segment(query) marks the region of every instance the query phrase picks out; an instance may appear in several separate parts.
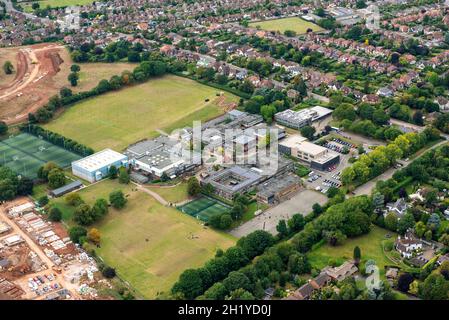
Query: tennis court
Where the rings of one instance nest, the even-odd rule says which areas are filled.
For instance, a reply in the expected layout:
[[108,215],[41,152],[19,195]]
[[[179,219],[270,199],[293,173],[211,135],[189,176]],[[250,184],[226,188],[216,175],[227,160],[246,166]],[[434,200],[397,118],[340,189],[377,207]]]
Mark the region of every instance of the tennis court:
[[201,197],[188,203],[178,208],[178,209],[187,214],[195,217],[205,222],[209,221],[211,217],[216,215],[220,215],[229,211],[230,207],[214,199],[206,197]]
[[34,136],[26,133],[23,133],[0,142],[0,163],[3,165],[8,167],[18,174],[20,174],[32,178],[36,178],[39,167],[50,161],[51,161],[64,168],[70,166],[71,162],[80,159],[81,157],[49,142]]

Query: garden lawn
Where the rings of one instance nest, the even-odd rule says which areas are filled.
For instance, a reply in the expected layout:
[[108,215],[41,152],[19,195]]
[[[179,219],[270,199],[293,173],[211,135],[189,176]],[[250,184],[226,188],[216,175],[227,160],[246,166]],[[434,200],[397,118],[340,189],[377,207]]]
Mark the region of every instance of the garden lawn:
[[[192,80],[171,75],[167,75],[157,79],[152,79],[144,83],[89,99],[76,104],[66,110],[61,116],[44,126],[47,129],[61,134],[97,150],[101,150],[105,148],[110,148],[120,151],[124,149],[129,145],[142,139],[154,137],[158,134],[157,129],[167,130],[174,129],[174,124],[178,127],[186,125],[192,125],[191,120],[207,120],[223,113],[217,101],[217,94],[219,90],[198,83]],[[238,102],[238,97],[224,92],[226,102]]]
[[[381,274],[384,274],[384,266],[389,265],[394,265],[394,263],[387,258],[382,249],[382,244],[385,240],[394,241],[398,235],[388,230],[380,228],[376,226],[372,226],[371,233],[355,238],[348,239],[341,245],[333,247],[327,244],[325,244],[311,251],[308,255],[308,257],[313,268],[321,269],[328,265],[330,260],[336,261],[338,265],[342,264],[344,261],[353,259],[353,251],[355,246],[360,246],[362,257],[362,264],[371,259],[375,260]],[[390,234],[391,238],[385,238],[386,234]]]
[[306,33],[309,28],[315,32],[323,30],[320,26],[302,19],[298,17],[292,17],[288,18],[284,18],[280,19],[269,20],[258,22],[250,23],[249,26],[254,28],[259,27],[264,30],[271,31],[278,31],[283,33],[287,30],[295,31],[298,34],[302,34]]

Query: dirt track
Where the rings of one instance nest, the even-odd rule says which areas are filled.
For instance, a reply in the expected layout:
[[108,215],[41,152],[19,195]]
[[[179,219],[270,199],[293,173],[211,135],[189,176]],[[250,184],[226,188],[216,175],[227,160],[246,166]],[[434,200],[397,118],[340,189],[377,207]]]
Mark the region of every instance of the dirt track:
[[49,98],[57,93],[64,84],[67,76],[70,62],[65,47],[54,44],[40,44],[18,48],[17,57],[17,65],[16,76],[12,82],[0,87],[0,119],[10,124],[26,121],[29,113],[34,112],[39,108],[47,103]]

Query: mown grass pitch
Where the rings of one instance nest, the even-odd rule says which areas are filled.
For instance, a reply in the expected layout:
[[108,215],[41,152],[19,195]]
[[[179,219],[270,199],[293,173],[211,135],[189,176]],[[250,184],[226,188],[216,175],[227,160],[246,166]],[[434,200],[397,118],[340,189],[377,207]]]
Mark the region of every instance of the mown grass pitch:
[[[107,179],[76,192],[90,205],[94,204],[95,200],[99,198],[108,199],[109,192],[121,189],[128,199],[126,206],[120,211],[110,207],[109,212],[104,219],[92,226],[99,229],[101,236],[101,247],[96,249],[98,255],[110,266],[115,268],[119,276],[133,287],[146,299],[154,299],[162,292],[167,294],[182,272],[187,269],[200,267],[209,259],[213,257],[218,247],[224,250],[234,244],[235,238],[223,232],[219,232],[203,226],[199,221],[171,207],[166,207],[162,205],[149,195],[136,189],[133,185],[120,184],[117,179],[113,180]],[[63,197],[50,200],[54,204],[63,211],[64,222],[69,225],[74,225],[73,218],[74,207],[66,205]]]
[[259,27],[263,30],[270,31],[278,31],[283,33],[287,30],[295,31],[298,35],[306,33],[308,29],[312,29],[314,32],[323,30],[321,27],[311,22],[306,21],[298,17],[291,17],[289,18],[285,18],[279,19],[269,20],[258,22],[250,23],[249,26],[254,28]]
[[187,214],[197,218],[205,222],[209,221],[210,218],[216,215],[219,215],[230,211],[230,207],[222,203],[217,200],[206,197],[201,197],[188,203],[178,208],[181,211]]
[[70,166],[71,162],[80,159],[81,157],[71,152],[42,139],[26,133],[23,133],[0,142],[0,163],[3,165],[8,167],[17,173],[32,178],[36,178],[39,167],[50,161],[51,161],[64,168]]
[[[217,101],[219,90],[203,85],[192,80],[171,75],[167,75],[157,79],[152,79],[145,83],[134,86],[86,100],[74,105],[67,110],[58,118],[45,125],[45,128],[63,135],[90,147],[98,151],[105,148],[111,148],[120,152],[131,144],[142,139],[154,137],[159,134],[156,129],[169,131],[175,125],[187,125],[184,120],[191,119],[190,115],[195,114],[194,120],[206,120],[217,116],[223,113]],[[226,102],[238,102],[238,98],[230,94],[224,93]],[[191,120],[188,124],[192,126]]]

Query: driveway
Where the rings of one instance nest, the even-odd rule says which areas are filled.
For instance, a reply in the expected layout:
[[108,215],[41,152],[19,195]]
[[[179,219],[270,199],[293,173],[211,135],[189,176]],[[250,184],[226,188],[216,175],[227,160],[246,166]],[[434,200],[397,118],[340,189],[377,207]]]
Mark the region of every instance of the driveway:
[[281,219],[287,220],[293,215],[297,213],[304,215],[306,215],[312,211],[313,204],[318,203],[322,205],[327,202],[327,197],[320,193],[310,190],[304,189],[290,199],[285,201],[278,205],[267,210],[261,214],[255,217],[251,220],[232,230],[230,233],[238,238],[257,230],[265,230],[273,234],[277,234],[276,227]]

